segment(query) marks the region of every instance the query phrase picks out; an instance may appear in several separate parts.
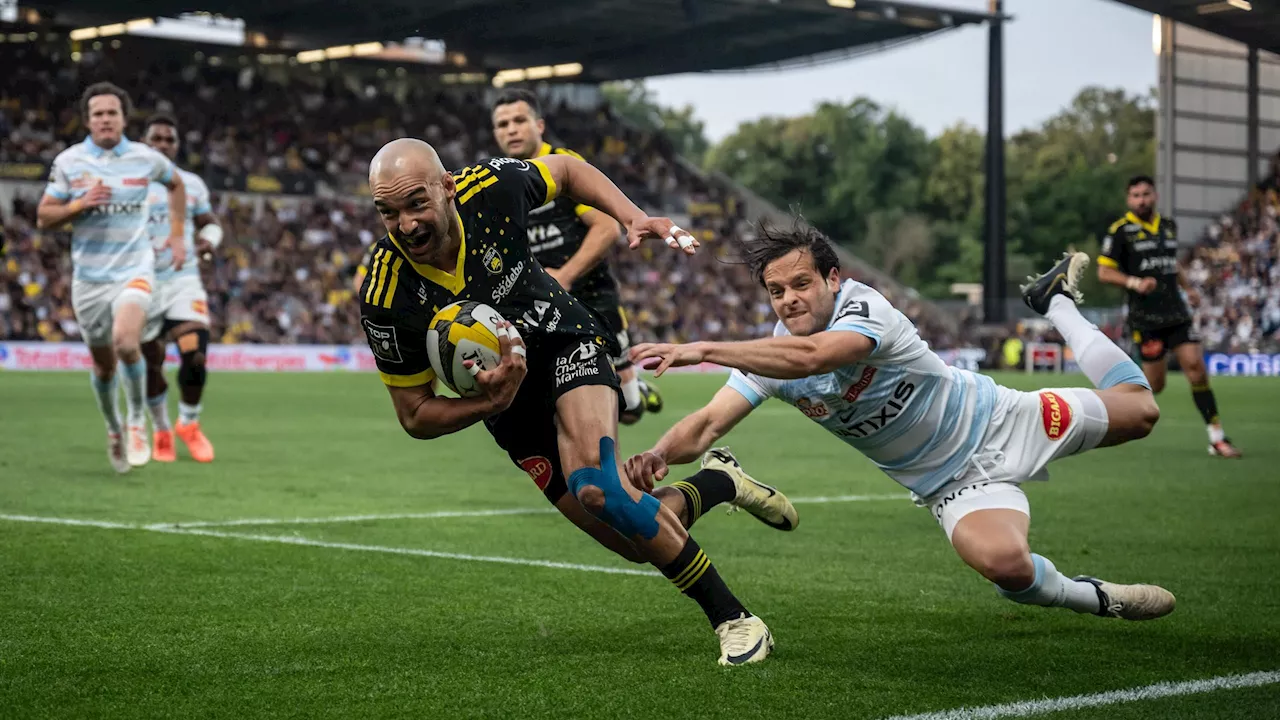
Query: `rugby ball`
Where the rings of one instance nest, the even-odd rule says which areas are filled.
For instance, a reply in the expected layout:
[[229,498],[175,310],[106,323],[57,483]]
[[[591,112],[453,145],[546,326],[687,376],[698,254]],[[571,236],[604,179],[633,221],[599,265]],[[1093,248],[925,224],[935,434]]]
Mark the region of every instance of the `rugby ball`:
[[464,361],[473,361],[483,370],[492,370],[499,364],[501,355],[497,332],[498,323],[503,321],[502,315],[489,306],[478,302],[465,301],[451,304],[439,310],[431,320],[426,337],[429,360],[438,377],[460,397],[475,397],[480,391],[474,378],[464,365]]

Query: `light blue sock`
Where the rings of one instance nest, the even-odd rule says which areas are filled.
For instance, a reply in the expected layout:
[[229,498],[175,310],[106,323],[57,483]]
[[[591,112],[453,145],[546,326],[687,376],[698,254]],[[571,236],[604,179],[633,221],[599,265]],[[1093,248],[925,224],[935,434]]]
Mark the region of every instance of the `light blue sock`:
[[146,365],[144,359],[140,358],[132,363],[120,363],[124,377],[126,404],[126,420],[129,425],[142,425],[145,421],[146,404],[145,393]]
[[1150,390],[1150,386],[1138,365],[1094,325],[1082,316],[1073,301],[1065,296],[1059,295],[1051,299],[1049,310],[1046,316],[1060,332],[1072,350],[1078,364],[1094,386],[1100,389],[1106,389],[1121,384],[1135,384]]
[[1056,607],[1066,607],[1078,613],[1097,613],[1100,607],[1097,591],[1094,585],[1088,582],[1072,580],[1058,571],[1052,562],[1034,552],[1031,556],[1035,570],[1035,579],[1030,587],[1019,591],[1012,592],[996,586],[997,591],[1008,599],[1021,604]]
[[108,380],[104,381],[98,378],[97,374],[91,373],[91,384],[100,410],[104,418],[108,432],[119,434],[121,430],[121,425],[116,406],[116,401],[118,384],[115,374]]

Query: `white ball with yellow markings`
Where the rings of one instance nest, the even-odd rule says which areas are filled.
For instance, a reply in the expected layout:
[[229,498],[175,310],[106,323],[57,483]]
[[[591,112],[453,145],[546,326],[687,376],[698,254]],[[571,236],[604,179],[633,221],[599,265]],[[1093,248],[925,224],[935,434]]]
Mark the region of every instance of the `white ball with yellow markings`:
[[501,358],[499,342],[497,336],[498,326],[503,320],[502,316],[490,306],[476,302],[464,301],[452,304],[440,309],[431,320],[426,338],[429,360],[438,377],[451,389],[462,397],[474,397],[480,392],[474,376],[464,366],[464,361],[473,361],[483,370],[491,370],[497,367]]

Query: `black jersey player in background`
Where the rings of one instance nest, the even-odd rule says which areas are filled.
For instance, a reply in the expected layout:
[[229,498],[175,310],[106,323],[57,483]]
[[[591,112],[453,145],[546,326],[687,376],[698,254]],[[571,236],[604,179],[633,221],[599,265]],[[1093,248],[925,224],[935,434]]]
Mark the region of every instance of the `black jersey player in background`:
[[[764,660],[773,640],[763,621],[751,615],[730,591],[686,528],[697,516],[674,512],[677,487],[645,494],[622,477],[616,445],[619,384],[608,356],[619,351],[597,316],[546,273],[530,252],[525,225],[528,211],[554,200],[561,192],[599,207],[623,223],[633,246],[648,237],[664,238],[668,245],[692,253],[697,243],[668,219],[647,217],[596,169],[578,159],[561,155],[532,161],[500,157],[452,174],[445,172],[435,151],[423,141],[402,138],[383,147],[371,162],[369,182],[374,202],[389,234],[378,241],[361,292],[363,326],[402,427],[415,439],[439,438],[482,421],[514,463],[526,471],[559,511],[605,546],[631,560],[649,562],[702,607],[720,639],[722,665]],[[440,398],[430,388],[435,375],[426,350],[427,325],[440,307],[467,300],[488,304],[505,319],[498,332],[503,358],[495,369],[467,364],[481,391],[477,397]],[[686,483],[698,488],[704,506],[727,501],[779,526],[784,512],[795,513],[786,499],[755,483],[733,463],[711,460]],[[658,498],[664,493],[673,497],[671,504]]]
[[[630,342],[626,314],[622,307],[618,284],[607,260],[620,233],[617,221],[601,211],[562,196],[544,205],[530,210],[527,227],[530,249],[547,272],[575,297],[599,313],[606,323],[608,331],[617,337],[621,352],[612,359],[621,383],[624,401],[619,419],[625,424],[636,423],[645,411],[658,412],[662,407],[661,397],[654,385],[641,380],[629,357]],[[537,95],[525,89],[508,89],[499,95],[493,106],[491,116],[495,140],[506,156],[524,159],[540,158],[549,155],[568,155],[581,160],[581,156],[570,149],[552,146],[542,138],[547,130]]]
[[1127,185],[1127,213],[1110,225],[1103,239],[1098,261],[1098,277],[1102,282],[1123,287],[1127,290],[1128,322],[1145,374],[1155,393],[1162,392],[1166,378],[1166,353],[1172,349],[1191,387],[1193,399],[1207,426],[1210,454],[1232,458],[1242,455],[1224,435],[1214,395],[1210,387],[1202,346],[1194,331],[1191,312],[1181,290],[1185,288],[1190,298],[1195,292],[1186,282],[1177,262],[1177,229],[1173,218],[1162,217],[1155,210],[1157,198],[1153,179],[1147,176],[1135,176]]

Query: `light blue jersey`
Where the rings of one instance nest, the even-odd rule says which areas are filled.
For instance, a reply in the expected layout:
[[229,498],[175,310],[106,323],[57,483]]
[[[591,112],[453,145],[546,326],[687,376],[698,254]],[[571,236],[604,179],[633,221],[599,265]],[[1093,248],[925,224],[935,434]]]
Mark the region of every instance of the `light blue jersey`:
[[175,167],[166,157],[146,146],[123,138],[114,148],[106,150],[95,145],[89,137],[61,152],[54,160],[45,194],[63,200],[72,200],[85,194],[100,181],[112,191],[107,204],[86,210],[72,220],[72,246],[73,278],[84,282],[105,283],[126,281],[135,277],[139,269],[151,270],[155,257],[147,227],[148,189],[152,181],[169,183]]
[[162,183],[154,182],[150,185],[148,230],[155,251],[156,277],[157,283],[168,281],[179,276],[199,276],[199,266],[195,253],[195,216],[212,212],[208,188],[199,176],[178,167],[177,171],[184,183],[187,201],[186,221],[184,231],[186,258],[182,270],[173,270],[172,250],[168,246],[170,225],[167,188]]
[[[928,497],[963,471],[978,448],[992,417],[998,388],[990,378],[946,365],[919,336],[913,324],[874,289],[849,279],[843,283],[828,330],[857,332],[875,341],[875,348],[867,360],[826,374],[793,380],[777,380],[734,370],[727,384],[756,406],[771,396],[787,402],[875,462],[885,473],[919,496]],[[789,335],[781,321],[775,327],[774,336]]]

